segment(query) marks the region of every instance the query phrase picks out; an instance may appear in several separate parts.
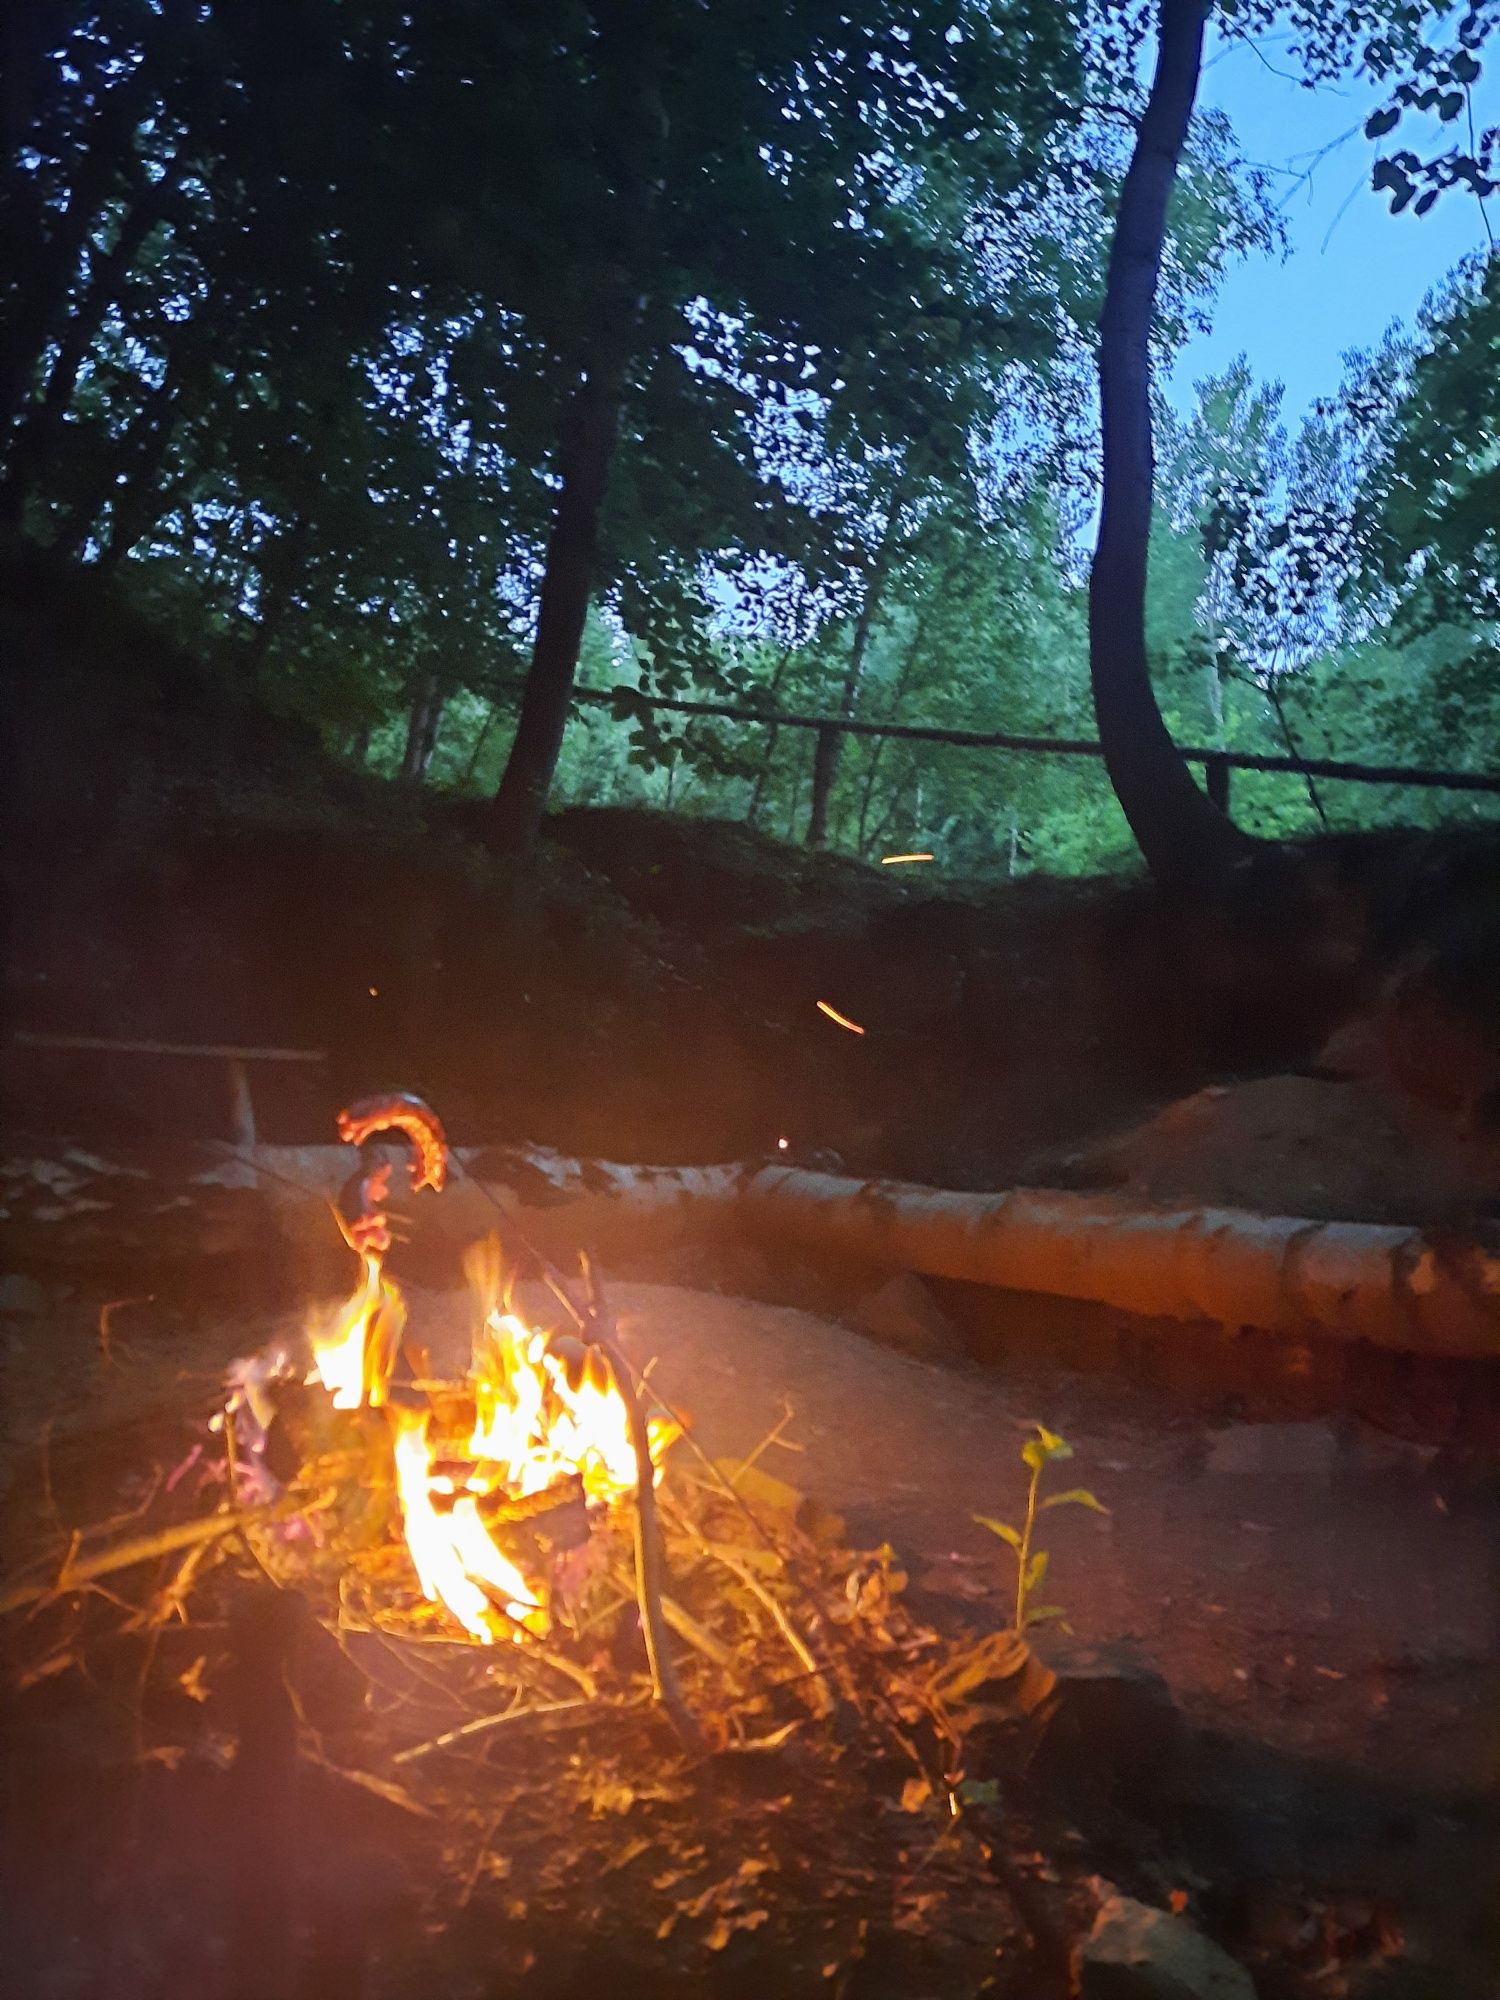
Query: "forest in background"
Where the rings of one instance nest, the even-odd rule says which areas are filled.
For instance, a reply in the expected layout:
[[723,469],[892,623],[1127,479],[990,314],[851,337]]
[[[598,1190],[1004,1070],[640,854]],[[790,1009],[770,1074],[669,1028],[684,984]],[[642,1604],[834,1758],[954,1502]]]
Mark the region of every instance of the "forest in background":
[[[341,9],[78,0],[17,10],[7,62],[5,451],[0,526],[10,543],[94,570],[255,704],[301,719],[355,767],[490,799],[513,743],[560,491],[587,458],[591,424],[618,423],[605,463],[578,682],[615,700],[574,709],[550,792],[554,804],[651,803],[807,838],[814,745],[807,732],[672,717],[632,697],[692,697],[812,714],[1066,737],[1091,736],[1086,567],[1099,493],[1094,344],[1116,202],[1145,88],[1153,10],[1113,0],[857,6],[719,7],[711,37],[685,5],[445,7],[424,18],[373,0]],[[1493,767],[1500,702],[1500,269],[1492,255],[1455,270],[1413,330],[1349,360],[1343,388],[1293,429],[1244,362],[1201,384],[1190,415],[1159,405],[1147,640],[1157,701],[1176,740],[1208,747],[1478,770]],[[869,738],[845,743],[815,837],[864,856],[917,845],[961,873],[1089,872],[1128,860],[1131,836],[1099,764]],[[1483,198],[1495,137],[1463,132],[1491,7],[1286,8],[1310,80],[1357,62],[1393,87],[1371,140],[1418,116],[1454,143],[1435,169],[1400,149],[1374,161],[1374,181],[1409,218],[1460,181]],[[1276,190],[1216,112],[1195,117],[1172,203],[1155,334],[1157,371],[1212,304],[1226,260],[1278,240]],[[1495,816],[1491,799],[1241,774],[1234,816],[1258,834]],[[1224,7],[1220,24],[1253,33],[1266,9]]]

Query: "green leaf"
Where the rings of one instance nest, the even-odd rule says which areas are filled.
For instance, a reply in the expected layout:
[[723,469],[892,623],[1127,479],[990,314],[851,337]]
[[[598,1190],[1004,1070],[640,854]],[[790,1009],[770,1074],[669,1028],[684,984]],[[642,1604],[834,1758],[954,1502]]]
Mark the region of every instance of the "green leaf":
[[1047,1460],[1061,1460],[1073,1456],[1072,1448],[1062,1436],[1051,1431],[1039,1423],[1036,1427],[1040,1444]]
[[1000,1786],[997,1780],[962,1780],[956,1789],[960,1802],[966,1805],[987,1806],[999,1805],[1000,1799]]
[[1075,1488],[1047,1497],[1040,1502],[1038,1511],[1070,1504],[1077,1504],[1106,1515],[1110,1514],[1110,1509],[1098,1500],[1092,1492],[1083,1488]]
[[1372,113],[1365,123],[1365,136],[1369,139],[1378,139],[1393,130],[1399,121],[1400,113],[1397,108],[1385,108]]
[[1038,1551],[1031,1556],[1026,1568],[1025,1587],[1028,1592],[1037,1587],[1045,1576],[1049,1561],[1049,1553],[1045,1551]]
[[1045,1447],[1039,1439],[1031,1439],[1022,1448],[1021,1455],[1025,1464],[1034,1471],[1039,1472],[1048,1460]]
[[1022,1543],[1021,1533],[1009,1524],[989,1517],[974,1516],[976,1522],[1001,1538],[1019,1554]]
[[1064,1621],[1064,1629],[1071,1629],[1066,1626],[1066,1615],[1064,1607],[1052,1605],[1028,1607],[1026,1614],[1026,1622],[1028,1626],[1051,1621]]

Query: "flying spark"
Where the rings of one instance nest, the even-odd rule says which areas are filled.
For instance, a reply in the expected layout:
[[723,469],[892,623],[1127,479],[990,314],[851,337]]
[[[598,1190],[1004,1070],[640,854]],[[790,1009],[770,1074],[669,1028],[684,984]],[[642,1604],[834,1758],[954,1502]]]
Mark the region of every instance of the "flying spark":
[[863,1036],[866,1032],[865,1028],[847,1017],[823,1000],[819,1000],[816,1004],[818,1010],[840,1027],[856,1035]]

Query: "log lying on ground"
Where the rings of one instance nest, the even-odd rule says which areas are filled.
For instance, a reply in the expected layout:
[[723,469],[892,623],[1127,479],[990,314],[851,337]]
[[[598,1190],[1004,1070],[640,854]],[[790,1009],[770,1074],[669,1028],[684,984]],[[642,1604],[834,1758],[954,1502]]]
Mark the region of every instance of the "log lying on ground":
[[893,1182],[860,1182],[769,1166],[742,1180],[737,1207],[747,1230],[762,1239],[951,1279],[1096,1303],[1144,1317],[1290,1332],[1432,1355],[1500,1357],[1500,1260],[1475,1245],[1437,1245],[1417,1229],[1260,1215],[1225,1209],[1155,1209],[1114,1197],[1022,1189],[1000,1194],[947,1192]]
[[[1500,1357],[1500,1260],[1476,1245],[1434,1241],[1417,1228],[1267,1216],[1225,1209],[1155,1208],[1115,1196],[1024,1189],[998,1193],[950,1192],[895,1182],[859,1181],[773,1164],[671,1168],[576,1160],[542,1149],[460,1149],[459,1167],[443,1196],[420,1195],[428,1236],[455,1251],[501,1226],[504,1210],[549,1254],[566,1262],[581,1247],[610,1260],[724,1232],[879,1267],[1094,1303],[1146,1318],[1242,1327],[1453,1357]],[[347,1147],[259,1147],[249,1156],[219,1155],[182,1182],[170,1202],[179,1231],[196,1199],[218,1219],[226,1184],[257,1186],[262,1245],[267,1219],[284,1250],[323,1259],[341,1254],[328,1207],[352,1168]],[[30,1234],[44,1234],[39,1216],[65,1241],[67,1197],[50,1176]],[[83,1218],[95,1232],[108,1226],[91,1186]]]

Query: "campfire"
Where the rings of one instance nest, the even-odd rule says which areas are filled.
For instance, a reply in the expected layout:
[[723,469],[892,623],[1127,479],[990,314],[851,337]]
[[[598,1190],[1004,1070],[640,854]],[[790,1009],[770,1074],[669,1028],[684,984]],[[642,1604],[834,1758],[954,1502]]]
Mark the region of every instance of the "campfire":
[[[144,1497],[39,1548],[3,1597],[18,1689],[96,1695],[125,1646],[145,1647],[130,1686],[140,1714],[137,1756],[171,1771],[202,1761],[246,1791],[178,1845],[203,1868],[225,1828],[227,1880],[271,1869],[256,1803],[304,1789],[310,1768],[398,1819],[425,1848],[431,1906],[453,1919],[492,1879],[509,1936],[588,1921],[628,1927],[648,1956],[713,1951],[766,1925],[757,1949],[853,1964],[873,1918],[909,1939],[940,1934],[942,1909],[960,1911],[982,1957],[1043,1922],[1006,1857],[1027,1829],[999,1815],[985,1749],[1040,1727],[1052,1682],[1014,1631],[942,1636],[911,1613],[894,1551],[851,1549],[844,1527],[768,1470],[795,1419],[789,1409],[745,1459],[717,1461],[623,1354],[597,1271],[560,1272],[507,1219],[467,1257],[471,1339],[465,1367],[437,1369],[387,1261],[401,1226],[391,1192],[395,1165],[370,1149],[337,1205],[357,1276],[346,1301],[238,1363],[184,1456],[131,1470],[115,1490]],[[350,1106],[339,1130],[361,1149],[399,1132],[414,1148],[405,1172],[414,1199],[437,1200],[453,1163],[440,1122],[420,1100],[391,1096]],[[175,1878],[157,1891],[164,1909],[216,1891]],[[252,1951],[264,1925],[253,1909],[225,1949]],[[785,1870],[806,1883],[780,1905],[771,1881]],[[600,1887],[628,1867],[623,1901]]]
[[[356,1184],[359,1211],[344,1229],[363,1266],[360,1283],[344,1305],[311,1330],[312,1368],[308,1381],[321,1387],[333,1411],[383,1410],[405,1544],[426,1599],[445,1608],[470,1637],[485,1645],[548,1631],[550,1586],[545,1573],[526,1575],[497,1539],[498,1524],[608,1508],[635,1493],[640,1472],[632,1435],[630,1404],[598,1347],[533,1328],[512,1308],[498,1239],[474,1247],[465,1264],[477,1311],[472,1357],[465,1381],[425,1379],[425,1354],[404,1344],[408,1317],[403,1295],[383,1269],[392,1234],[382,1204],[389,1195],[389,1168],[383,1165]],[[412,1170],[414,1187],[442,1187],[448,1151],[437,1120],[421,1106],[423,1151]],[[345,1130],[366,1139],[380,1116],[417,1115],[406,1105],[357,1107],[343,1116]],[[646,1420],[652,1479],[678,1427],[655,1413]],[[404,1361],[405,1380],[393,1380]]]

